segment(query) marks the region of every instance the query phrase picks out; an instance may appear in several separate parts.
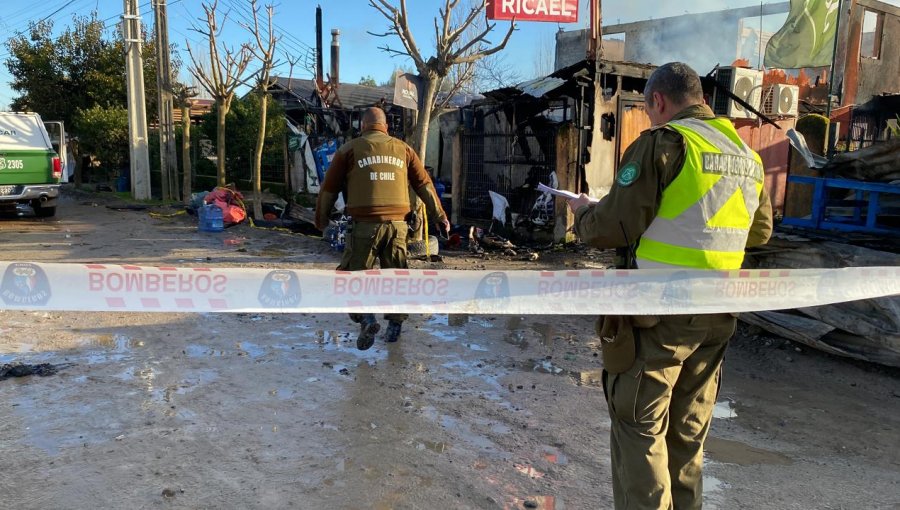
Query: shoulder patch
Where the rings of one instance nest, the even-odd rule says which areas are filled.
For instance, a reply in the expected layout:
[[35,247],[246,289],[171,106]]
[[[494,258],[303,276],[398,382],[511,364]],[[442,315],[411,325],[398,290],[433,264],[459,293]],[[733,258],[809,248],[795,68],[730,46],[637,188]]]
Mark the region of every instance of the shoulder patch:
[[640,177],[640,163],[633,161],[624,166],[619,170],[616,182],[619,186],[626,187],[634,183]]

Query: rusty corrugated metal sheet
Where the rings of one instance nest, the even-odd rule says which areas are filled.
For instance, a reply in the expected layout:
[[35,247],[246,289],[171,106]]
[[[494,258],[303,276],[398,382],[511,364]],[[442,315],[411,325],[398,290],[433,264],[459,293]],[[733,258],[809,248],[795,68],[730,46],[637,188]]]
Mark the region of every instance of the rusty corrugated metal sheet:
[[796,127],[796,117],[774,121],[780,126],[780,130],[769,124],[758,126],[756,120],[734,120],[735,126],[741,138],[754,150],[759,153],[764,165],[766,174],[766,187],[771,197],[773,209],[779,212],[783,212],[790,151],[790,144],[786,134],[787,130]]

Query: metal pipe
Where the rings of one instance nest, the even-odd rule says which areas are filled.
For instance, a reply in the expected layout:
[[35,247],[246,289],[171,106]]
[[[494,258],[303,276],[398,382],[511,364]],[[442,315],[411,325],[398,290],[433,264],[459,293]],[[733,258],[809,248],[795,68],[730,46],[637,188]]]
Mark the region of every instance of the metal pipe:
[[323,61],[323,48],[322,25],[322,10],[321,6],[317,6],[316,13],[316,82],[320,85],[324,82]]
[[838,12],[835,27],[835,32],[833,48],[832,62],[828,87],[828,95],[826,109],[826,117],[830,119],[831,108],[832,104],[832,97],[834,90],[835,62],[840,34],[840,21],[843,13],[842,8],[843,4],[843,0],[839,0],[838,7]]
[[[834,153],[834,149],[839,134],[834,131],[834,127],[831,122],[832,98],[834,90],[835,66],[836,55],[840,36],[840,21],[843,13],[842,8],[843,4],[843,0],[839,0],[836,20],[831,69],[829,78],[826,111],[826,117],[828,120],[828,134],[826,142],[826,154],[830,156]],[[847,57],[849,57],[849,37],[848,42]]]
[[331,74],[330,78],[332,82],[336,84],[340,82],[339,75],[340,41],[339,43],[340,30],[336,29],[332,29],[331,32],[332,36],[331,49]]

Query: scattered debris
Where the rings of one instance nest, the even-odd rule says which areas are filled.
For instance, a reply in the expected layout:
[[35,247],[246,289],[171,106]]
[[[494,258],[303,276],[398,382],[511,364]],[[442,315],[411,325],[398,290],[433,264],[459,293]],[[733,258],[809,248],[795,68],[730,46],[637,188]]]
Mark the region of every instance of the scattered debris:
[[56,374],[61,365],[53,365],[48,363],[32,364],[13,363],[0,365],[0,380],[16,377],[23,377],[33,375],[44,377]]
[[900,138],[896,138],[855,151],[837,154],[822,169],[823,175],[834,175],[845,178],[868,181],[895,181],[900,179],[900,169],[897,165],[897,158],[900,158]]
[[115,204],[111,205],[107,205],[105,208],[118,211],[141,211],[149,209],[150,207],[146,205],[132,204]]
[[470,252],[479,255],[484,254],[484,249],[480,245],[477,240],[476,231],[480,230],[473,226],[469,229],[469,240],[468,247]]

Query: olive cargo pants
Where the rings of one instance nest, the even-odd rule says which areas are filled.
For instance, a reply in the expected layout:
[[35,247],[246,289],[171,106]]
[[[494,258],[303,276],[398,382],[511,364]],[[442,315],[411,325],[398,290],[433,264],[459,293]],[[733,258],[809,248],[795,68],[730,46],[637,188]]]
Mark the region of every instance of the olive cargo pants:
[[[395,268],[406,269],[408,265],[407,258],[407,236],[408,226],[405,221],[393,221],[389,222],[353,222],[346,233],[345,248],[338,270],[351,271],[373,269],[377,257],[381,269]],[[408,318],[408,314],[385,314],[384,318],[390,321],[403,322]],[[350,318],[355,322],[360,322],[363,314],[350,313]]]
[[702,505],[702,477],[703,445],[709,430],[720,381],[720,370],[727,343],[736,328],[736,318],[729,314],[691,316],[664,316],[658,325],[645,329],[635,328],[636,356],[634,364],[623,373],[615,374],[604,371],[603,382],[611,419],[611,436],[610,441],[615,509],[686,510],[700,509]]

